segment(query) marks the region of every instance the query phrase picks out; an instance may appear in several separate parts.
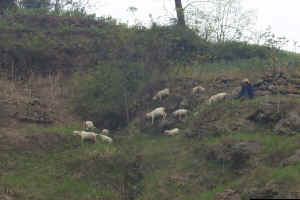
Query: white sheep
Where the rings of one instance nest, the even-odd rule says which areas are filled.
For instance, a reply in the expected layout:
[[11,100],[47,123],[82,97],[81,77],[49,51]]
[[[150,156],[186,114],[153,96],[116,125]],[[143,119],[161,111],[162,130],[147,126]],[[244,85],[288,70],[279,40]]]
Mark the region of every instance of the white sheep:
[[106,142],[111,143],[113,142],[112,138],[109,137],[105,135],[99,134],[99,136],[102,140]]
[[81,138],[82,143],[84,140],[90,140],[94,141],[95,144],[96,142],[96,136],[99,135],[93,132],[79,131],[73,131],[73,135],[76,136],[80,136]]
[[186,116],[188,112],[188,110],[186,109],[179,109],[175,111],[174,110],[173,114],[175,117],[179,117],[180,120],[181,118],[181,116]]
[[169,136],[171,136],[175,135],[179,133],[179,129],[177,128],[176,128],[169,130],[165,130],[164,133],[165,133]]
[[219,93],[210,97],[208,101],[208,103],[209,105],[216,102],[220,100],[224,100],[228,94],[225,92],[221,92],[223,93]]
[[96,128],[93,123],[92,121],[85,121],[84,124],[85,130],[92,130],[96,129]]
[[154,97],[151,99],[156,100],[158,99],[161,100],[163,96],[167,96],[171,93],[170,92],[169,88],[165,88],[165,89],[158,91]]
[[205,91],[205,87],[204,89],[203,87],[199,85],[195,87],[192,89],[192,94],[195,94]]
[[167,113],[166,115],[165,108],[163,107],[159,107],[150,112],[146,114],[146,118],[151,118],[152,120],[152,125],[154,122],[155,117],[160,116],[162,116],[164,121],[165,118],[166,120]]
[[108,135],[109,134],[109,130],[107,129],[103,129],[102,132],[103,134]]

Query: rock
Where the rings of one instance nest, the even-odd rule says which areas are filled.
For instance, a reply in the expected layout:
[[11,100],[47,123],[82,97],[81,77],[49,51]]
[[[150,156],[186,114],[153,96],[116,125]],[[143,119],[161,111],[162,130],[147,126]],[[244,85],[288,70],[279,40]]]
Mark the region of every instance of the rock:
[[292,111],[288,113],[286,117],[280,120],[275,126],[274,131],[281,134],[294,135],[299,132],[300,132],[300,118],[299,114],[295,111]]
[[233,82],[237,80],[237,78],[231,76],[225,75],[220,75],[222,76],[218,76],[215,80],[218,84],[228,84]]
[[281,166],[285,166],[295,164],[300,162],[300,149],[298,149],[293,155],[284,160],[280,163]]
[[271,90],[272,91],[276,89],[276,86],[271,84],[271,85],[268,86],[268,90]]
[[188,138],[194,138],[199,136],[199,133],[195,131],[191,131],[190,129],[186,129],[183,131],[183,135]]
[[264,124],[274,124],[278,122],[283,116],[284,113],[282,112],[278,112],[277,110],[277,106],[272,104],[274,103],[272,102],[271,102],[261,106],[263,107],[258,109],[253,113],[251,114],[247,117],[248,120],[253,121],[257,123]]
[[53,123],[54,121],[54,114],[51,110],[46,104],[42,104],[37,98],[32,98],[34,99],[30,99],[28,102],[24,102],[19,105],[18,106],[18,110],[14,115],[15,118],[21,121],[31,122],[38,123]]
[[189,107],[189,102],[187,98],[184,98],[180,103],[180,105],[179,103],[180,108],[188,109],[190,106]]
[[235,191],[231,189],[225,189],[224,191],[220,192],[219,191],[216,195],[215,200],[241,200],[241,198],[239,194]]
[[277,186],[272,182],[274,181],[270,181],[267,183],[262,187],[256,187],[247,189],[247,191],[245,192],[249,198],[256,199],[272,199],[277,197],[279,193],[278,190]]
[[272,95],[272,92],[265,90],[257,90],[259,91],[255,91],[255,96],[265,96]]
[[237,87],[236,87],[232,90],[231,95],[232,98],[237,98],[241,90],[241,86]]
[[214,160],[221,164],[225,164],[231,168],[233,170],[239,170],[243,168],[252,155],[256,154],[262,151],[263,149],[261,145],[255,141],[244,141],[230,140],[226,140],[228,141],[224,141],[220,144],[215,145],[209,152],[207,156],[208,161],[209,160]]

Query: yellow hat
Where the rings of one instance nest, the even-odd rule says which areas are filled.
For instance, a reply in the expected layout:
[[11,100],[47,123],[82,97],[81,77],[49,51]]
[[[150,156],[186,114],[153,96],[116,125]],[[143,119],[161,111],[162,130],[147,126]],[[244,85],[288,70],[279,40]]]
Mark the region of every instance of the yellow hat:
[[246,78],[242,80],[242,83],[249,83],[249,79],[247,78]]

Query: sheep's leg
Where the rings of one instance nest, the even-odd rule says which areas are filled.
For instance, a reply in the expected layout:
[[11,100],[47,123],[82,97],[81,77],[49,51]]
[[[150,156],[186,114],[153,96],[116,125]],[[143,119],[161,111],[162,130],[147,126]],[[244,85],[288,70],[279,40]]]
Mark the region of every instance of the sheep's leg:
[[152,115],[152,125],[154,122],[154,115]]
[[163,114],[163,120],[166,120],[166,114]]

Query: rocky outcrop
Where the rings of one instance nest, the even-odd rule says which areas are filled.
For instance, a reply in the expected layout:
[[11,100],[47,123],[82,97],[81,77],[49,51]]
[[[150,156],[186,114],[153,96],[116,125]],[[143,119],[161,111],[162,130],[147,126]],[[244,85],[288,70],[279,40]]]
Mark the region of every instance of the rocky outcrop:
[[263,104],[256,110],[247,117],[248,120],[253,121],[256,123],[266,125],[272,125],[276,124],[279,120],[281,120],[284,114],[284,112],[282,112],[278,111],[278,108],[276,104],[278,102],[267,102]]
[[274,129],[275,132],[282,134],[290,135],[294,135],[298,133],[300,133],[300,118],[299,114],[295,111],[292,111],[288,113],[286,117],[280,120],[276,125]]
[[235,191],[231,189],[225,189],[224,191],[220,192],[217,193],[214,199],[217,200],[241,200],[241,198],[239,194]]
[[263,150],[262,145],[261,145],[255,141],[244,141],[230,140],[226,140],[228,141],[224,141],[220,144],[218,144],[212,147],[209,151],[207,155],[207,159],[221,163],[227,166],[231,169],[235,171],[235,170],[239,170],[245,167],[247,162],[250,158],[251,156],[260,152]]
[[53,123],[54,121],[54,113],[46,104],[42,104],[39,99],[35,98],[31,99],[30,98],[28,102],[23,102],[18,105],[18,111],[14,114],[15,118],[21,121],[37,123],[48,123],[46,124]]

